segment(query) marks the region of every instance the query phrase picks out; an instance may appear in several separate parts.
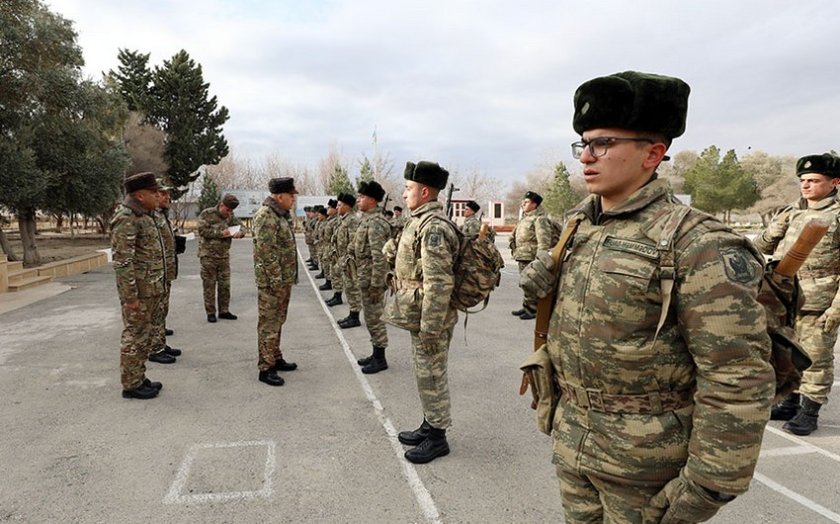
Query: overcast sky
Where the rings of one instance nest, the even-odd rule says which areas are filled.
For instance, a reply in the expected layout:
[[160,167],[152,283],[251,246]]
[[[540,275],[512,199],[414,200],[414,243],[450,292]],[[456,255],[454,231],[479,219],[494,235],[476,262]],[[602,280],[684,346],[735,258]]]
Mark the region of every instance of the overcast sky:
[[799,0],[597,1],[537,0],[533,1],[383,0],[147,0],[133,3],[109,0],[44,0],[53,10],[74,21],[90,76],[116,68],[119,47],[151,54],[150,63],[157,66],[183,48],[201,65],[211,91],[231,112],[223,131],[235,156],[259,160],[270,153],[313,168],[334,143],[349,161],[373,153],[372,134],[376,128],[378,149],[392,158],[399,173],[406,160],[428,159],[458,170],[476,169],[508,183],[546,160],[562,160],[577,169],[568,145],[577,138],[571,126],[573,92],[586,79],[625,70],[638,70],[682,77],[692,87],[686,133],[672,145],[672,152],[715,145],[743,156],[749,149],[800,156],[840,148],[840,29],[840,2]]

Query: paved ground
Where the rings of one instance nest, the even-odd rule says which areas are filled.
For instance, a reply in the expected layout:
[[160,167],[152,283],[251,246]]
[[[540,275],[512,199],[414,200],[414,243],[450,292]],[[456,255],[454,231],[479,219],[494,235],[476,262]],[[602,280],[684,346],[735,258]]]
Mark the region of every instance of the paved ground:
[[[520,377],[518,365],[530,351],[532,323],[518,320],[508,313],[519,304],[514,265],[510,264],[487,310],[470,318],[465,335],[462,321],[456,330],[450,358],[454,424],[449,434],[453,454],[424,466],[407,464],[394,432],[415,427],[421,419],[405,332],[390,328],[389,370],[371,377],[360,374],[354,360],[370,352],[366,329],[338,330],[329,314],[346,315],[347,307],[326,309],[306,272],[295,288],[283,342],[287,358],[301,365],[281,388],[271,388],[256,381],[256,301],[249,240],[233,242],[233,310],[241,318],[209,325],[204,318],[194,241],[181,258],[181,276],[174,286],[169,325],[177,331],[170,344],[185,351],[176,365],[149,364],[148,376],[165,384],[160,397],[150,401],[123,400],[119,395],[118,343],[121,326],[111,267],[60,280],[73,289],[0,315],[0,465],[0,522],[504,522],[557,522],[562,520],[548,437],[536,432],[527,400],[516,395]],[[840,522],[840,410],[837,394],[823,413],[819,432],[804,440],[781,432],[776,422],[766,430],[763,455],[751,491],[727,507],[715,521],[726,523]]]

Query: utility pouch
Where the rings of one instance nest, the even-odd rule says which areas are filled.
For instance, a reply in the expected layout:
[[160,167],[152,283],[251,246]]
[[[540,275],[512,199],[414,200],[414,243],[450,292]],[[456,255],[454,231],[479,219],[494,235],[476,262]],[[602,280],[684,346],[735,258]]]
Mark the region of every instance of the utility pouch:
[[545,343],[539,349],[530,354],[520,368],[528,378],[533,399],[531,405],[536,411],[536,421],[538,430],[550,436],[551,435],[555,410],[561,394],[554,379],[554,371]]

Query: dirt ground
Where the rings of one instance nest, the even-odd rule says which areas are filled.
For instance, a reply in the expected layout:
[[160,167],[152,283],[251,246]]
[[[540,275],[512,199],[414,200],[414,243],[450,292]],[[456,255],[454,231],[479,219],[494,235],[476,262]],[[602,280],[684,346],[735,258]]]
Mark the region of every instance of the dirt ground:
[[[106,249],[110,247],[110,240],[108,236],[90,233],[78,233],[74,239],[69,234],[41,233],[36,236],[36,245],[43,264],[87,254],[100,249]],[[13,250],[19,260],[23,260],[23,251],[19,236],[6,232]]]

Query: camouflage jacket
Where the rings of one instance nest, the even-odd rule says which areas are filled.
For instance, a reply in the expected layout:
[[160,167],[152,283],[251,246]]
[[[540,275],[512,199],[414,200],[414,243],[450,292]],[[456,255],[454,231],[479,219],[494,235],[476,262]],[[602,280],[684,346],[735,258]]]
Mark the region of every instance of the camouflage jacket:
[[394,238],[395,238],[401,233],[405,226],[408,221],[408,219],[405,215],[401,215],[401,216],[393,218],[391,222],[392,230],[392,234]]
[[353,239],[356,231],[359,225],[360,219],[357,213],[352,210],[339,218],[339,222],[335,232],[337,263],[341,265],[347,264],[348,258],[354,258],[353,247]]
[[198,230],[199,236],[198,257],[225,258],[229,257],[229,252],[232,240],[232,237],[225,237],[223,234],[226,229],[235,225],[241,225],[239,219],[232,214],[226,219],[222,217],[217,206],[203,210],[199,215]]
[[155,220],[149,212],[145,210],[139,202],[127,195],[110,222],[113,265],[115,271],[118,294],[122,303],[131,303],[143,298],[161,295],[165,292],[166,270],[164,255],[164,244]]
[[[561,401],[555,416],[555,461],[638,480],[675,477],[683,468],[688,479],[710,489],[734,495],[747,491],[757,459],[775,388],[764,308],[756,299],[763,272],[762,258],[749,241],[708,215],[692,210],[677,231],[673,248],[676,274],[668,316],[657,339],[653,340],[663,303],[657,244],[678,203],[664,180],[653,180],[615,208],[601,213],[599,198],[591,194],[572,213],[585,215],[567,250],[550,319],[547,347],[557,380],[576,392],[577,401],[596,406],[614,394],[612,402],[625,407],[608,413],[596,408],[580,412],[578,406]],[[665,398],[681,398],[680,407],[665,408]],[[646,403],[661,414],[638,411]]]
[[253,252],[255,279],[257,287],[278,287],[298,283],[298,272],[297,253],[294,235],[292,229],[292,220],[288,211],[282,209],[273,198],[268,197],[256,213],[253,222]]
[[385,288],[389,266],[383,251],[384,246],[392,236],[391,225],[384,216],[380,207],[376,206],[363,213],[360,222],[353,239],[353,249],[357,270],[358,285],[361,289],[370,288]]
[[541,206],[533,211],[525,213],[522,219],[518,224],[511,235],[510,246],[512,257],[517,261],[530,261],[535,259],[538,251],[548,251],[553,247],[551,244],[553,233],[552,225]]
[[158,209],[152,215],[160,232],[161,237],[164,245],[164,250],[166,274],[167,282],[171,282],[177,278],[178,269],[177,260],[175,249],[175,236],[168,215],[168,210]]
[[[385,315],[386,321],[409,331],[435,335],[452,326],[457,320],[457,311],[450,304],[454,282],[453,265],[460,246],[460,241],[454,229],[445,222],[446,217],[441,202],[434,201],[425,203],[414,210],[401,235],[396,255],[395,272],[396,293],[393,301],[388,304]],[[433,214],[441,218],[427,220],[421,232],[416,229],[425,214]]]
[[478,235],[482,224],[475,215],[465,219],[461,227],[461,230],[465,236],[469,236]]
[[313,243],[313,236],[315,221],[316,219],[307,216],[304,220],[304,227],[305,243],[309,244]]
[[815,247],[804,263],[798,275],[805,300],[802,311],[821,312],[831,307],[840,307],[840,296],[838,292],[840,277],[840,202],[836,193],[833,193],[809,208],[807,200],[803,199],[785,208],[774,217],[763,232],[753,241],[760,251],[779,261],[790,249],[807,223],[814,219],[821,219],[829,223],[829,228],[826,234]]
[[322,222],[319,239],[318,250],[320,256],[324,257],[331,262],[334,261],[336,255],[334,234],[337,226],[339,223],[339,215],[336,213]]

